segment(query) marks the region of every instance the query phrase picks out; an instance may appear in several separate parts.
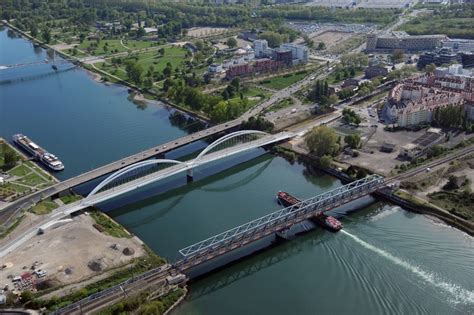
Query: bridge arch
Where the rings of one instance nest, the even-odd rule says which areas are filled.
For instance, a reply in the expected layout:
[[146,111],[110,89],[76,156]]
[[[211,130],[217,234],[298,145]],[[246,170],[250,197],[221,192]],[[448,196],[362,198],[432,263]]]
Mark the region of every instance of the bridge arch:
[[161,164],[184,164],[184,162],[175,160],[167,159],[154,159],[148,160],[143,161],[130,165],[115,172],[109,176],[96,186],[87,196],[84,200],[94,195],[98,192],[104,187],[112,182],[118,178],[124,175],[142,167],[147,166]]
[[205,155],[210,151],[219,145],[229,140],[243,136],[250,135],[268,135],[268,133],[262,131],[252,130],[241,130],[243,131],[239,131],[228,134],[218,139],[206,147],[205,149],[200,152],[198,156],[193,160],[193,163],[197,162]]

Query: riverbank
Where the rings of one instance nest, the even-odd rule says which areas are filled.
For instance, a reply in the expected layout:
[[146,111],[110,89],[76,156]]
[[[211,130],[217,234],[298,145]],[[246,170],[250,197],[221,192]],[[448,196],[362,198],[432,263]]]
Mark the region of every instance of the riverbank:
[[[40,161],[34,161],[32,157],[27,155],[21,150],[6,140],[0,137],[0,211],[9,205],[9,203],[52,185],[60,181],[52,174],[39,165]],[[14,155],[15,161],[13,165],[5,165],[5,156],[9,153]]]
[[[474,224],[447,211],[428,202],[419,200],[415,197],[405,193],[394,193],[389,189],[385,189],[377,192],[375,195],[402,207],[407,210],[421,214],[429,215],[440,219],[447,224],[464,232],[474,237]],[[308,161],[312,165],[325,172],[340,179],[343,183],[347,183],[353,180],[346,172],[348,170],[343,170],[332,168],[323,168],[318,165],[318,159],[310,154],[297,150],[290,146],[285,146],[284,150],[291,152],[296,155],[297,158]],[[291,154],[279,152],[284,156],[292,156]],[[370,173],[367,169],[365,173]]]
[[9,28],[13,30],[28,40],[38,44],[40,47],[54,51],[59,55],[67,60],[72,62],[75,64],[80,66],[89,73],[94,81],[105,84],[112,83],[117,84],[129,89],[129,93],[133,93],[133,98],[138,101],[145,100],[151,100],[145,97],[145,95],[149,95],[155,97],[157,102],[161,102],[175,109],[199,119],[207,123],[210,123],[210,118],[189,108],[177,105],[169,100],[160,97],[155,93],[151,91],[145,90],[131,83],[109,73],[96,67],[92,64],[88,64],[82,61],[78,58],[61,51],[46,43],[17,28],[6,20],[2,20],[2,23]]

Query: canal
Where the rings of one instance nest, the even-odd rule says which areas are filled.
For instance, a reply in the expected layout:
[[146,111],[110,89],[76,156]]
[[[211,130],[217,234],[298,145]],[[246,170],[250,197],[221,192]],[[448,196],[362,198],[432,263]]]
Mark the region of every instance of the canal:
[[[345,208],[335,211],[345,226],[343,232],[333,233],[318,229],[232,265],[192,283],[189,296],[174,314],[373,314],[471,314],[474,309],[474,243],[471,237],[440,222],[367,197]],[[259,149],[252,152],[198,169],[195,182],[187,185],[184,177],[175,177],[103,205],[102,209],[138,236],[158,254],[173,260],[180,248],[277,209],[275,194],[280,190],[286,190],[301,198],[306,198],[341,185],[339,181],[297,162],[293,163]],[[64,179],[131,153],[184,134],[183,130],[172,125],[168,118],[171,110],[156,104],[141,109],[127,99],[127,91],[123,88],[96,83],[85,71],[78,69],[37,79],[0,85],[0,136],[9,139],[15,132],[22,132],[64,160],[67,170],[58,177]],[[22,39],[9,37],[5,29],[0,34],[0,65],[45,59],[44,53]],[[178,153],[174,156],[194,151],[205,144],[199,143]]]

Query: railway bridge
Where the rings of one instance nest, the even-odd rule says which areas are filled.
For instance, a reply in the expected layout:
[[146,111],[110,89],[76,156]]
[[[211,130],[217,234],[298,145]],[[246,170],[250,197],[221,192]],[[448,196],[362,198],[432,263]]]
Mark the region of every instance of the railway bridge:
[[166,286],[166,277],[180,273],[186,274],[190,269],[206,263],[217,257],[233,251],[263,238],[290,228],[296,224],[376,191],[385,186],[385,179],[378,175],[371,175],[364,178],[310,198],[292,206],[281,209],[219,234],[179,250],[180,259],[173,264],[151,270],[108,289],[98,293],[58,310],[53,314],[80,314],[84,312],[97,310],[121,299],[128,292],[132,292],[142,287],[147,287],[151,285]]
[[173,265],[180,271],[185,272],[193,267],[197,266],[220,256],[270,235],[289,229],[294,225],[357,199],[374,192],[384,186],[384,178],[378,175],[371,175],[361,179],[350,183],[300,202],[300,203],[293,205],[271,213],[241,225],[179,250],[180,259]]

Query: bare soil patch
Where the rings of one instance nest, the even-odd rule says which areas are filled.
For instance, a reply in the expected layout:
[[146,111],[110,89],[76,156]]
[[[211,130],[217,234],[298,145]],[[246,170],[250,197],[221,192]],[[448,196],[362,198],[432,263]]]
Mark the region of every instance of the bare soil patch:
[[[135,257],[141,256],[145,254],[142,244],[137,238],[116,238],[100,232],[93,227],[94,221],[89,215],[81,215],[74,218],[73,221],[45,231],[44,234],[36,236],[13,252],[2,258],[1,265],[8,263],[9,267],[0,271],[0,284],[8,284],[12,287],[10,276],[18,276],[31,269],[32,265],[37,261],[36,268],[45,271],[48,275],[40,281],[51,280],[45,286],[74,283],[97,275],[102,272],[125,264]],[[122,253],[126,247],[128,256]]]

